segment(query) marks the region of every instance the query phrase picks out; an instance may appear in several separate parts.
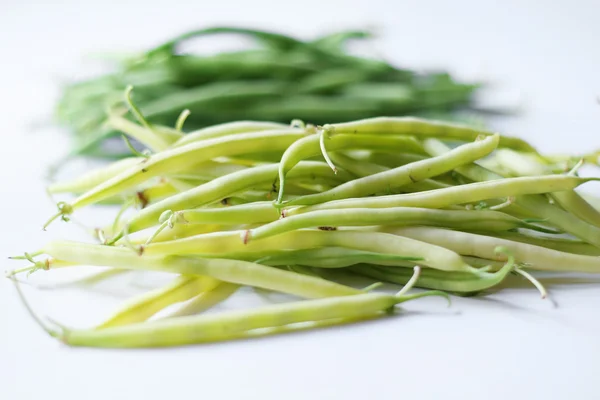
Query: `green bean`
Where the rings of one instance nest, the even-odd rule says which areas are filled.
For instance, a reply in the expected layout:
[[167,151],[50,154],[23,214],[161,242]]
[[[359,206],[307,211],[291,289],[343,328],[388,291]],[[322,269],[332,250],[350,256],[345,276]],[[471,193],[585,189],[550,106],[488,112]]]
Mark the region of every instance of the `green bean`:
[[160,151],[166,149],[171,143],[171,141],[166,140],[162,137],[154,132],[153,129],[139,125],[124,118],[116,115],[110,115],[107,121],[108,126],[117,131],[125,133],[153,151]]
[[363,162],[367,162],[381,165],[389,168],[393,168],[426,159],[427,157],[422,155],[410,153],[389,153],[370,151],[365,153],[352,156]]
[[528,177],[510,178],[480,182],[416,193],[382,196],[362,199],[343,199],[306,207],[298,207],[285,210],[286,217],[321,210],[349,208],[421,207],[428,208],[443,208],[451,205],[469,203],[496,198],[517,196],[525,194],[546,193],[572,189],[593,179],[570,176],[542,176],[538,177]]
[[271,255],[263,257],[255,261],[262,264],[275,266],[280,265],[298,265],[322,268],[342,268],[361,263],[369,263],[387,265],[400,265],[404,266],[408,261],[412,262],[411,267],[415,262],[423,260],[421,257],[409,257],[392,254],[384,254],[338,247],[324,247],[322,248],[276,252]]
[[211,290],[202,292],[193,298],[187,303],[180,308],[168,314],[165,318],[171,318],[198,314],[209,309],[230,297],[232,295],[239,289],[239,285],[237,285],[225,282],[219,282],[216,287]]
[[[410,117],[376,117],[361,120],[324,126],[324,129],[337,133],[360,134],[403,134],[414,135],[420,137],[432,137],[446,139],[456,139],[466,141],[475,141],[480,135],[493,136],[493,133],[461,125]],[[527,142],[517,138],[501,135],[499,143],[499,147],[507,147],[525,151],[536,152]]]
[[143,236],[140,238],[134,238],[130,237],[129,242],[134,245],[142,245],[149,241],[152,238],[151,242],[155,243],[160,242],[170,241],[202,234],[215,232],[223,228],[223,226],[216,224],[175,224],[173,227],[167,230],[163,230],[157,234],[153,232],[151,235]]
[[[515,204],[524,208],[536,214],[539,218],[543,219],[562,230],[571,234],[595,246],[600,247],[600,228],[586,222],[571,214],[566,212],[561,209],[550,204],[544,197],[532,195],[523,195],[515,198]],[[460,166],[454,170],[474,181],[497,180],[502,180],[503,177],[476,164]],[[443,154],[450,150],[441,142],[431,140],[426,150],[431,154],[436,155]],[[542,177],[537,177],[533,179],[542,179]]]
[[301,94],[326,94],[340,89],[348,85],[358,81],[362,81],[369,78],[370,72],[354,68],[343,67],[341,68],[324,70],[317,73],[309,75],[298,84],[298,92]]
[[495,236],[500,238],[547,248],[563,252],[593,256],[600,256],[600,249],[583,241],[571,239],[550,237],[543,237],[531,235],[527,235],[523,233],[509,232],[495,232],[490,236]]
[[212,110],[217,110],[225,104],[242,105],[263,99],[276,98],[282,98],[281,94],[285,88],[284,83],[270,80],[260,81],[241,81],[218,81],[168,94],[155,99],[141,107],[143,114],[148,118],[159,118],[178,113],[183,109],[189,109],[194,117],[204,114],[211,116]]
[[593,273],[600,273],[600,257],[582,255],[563,252],[533,245],[499,238],[436,228],[415,227],[405,228],[382,227],[380,231],[389,232],[447,248],[461,254],[484,258],[499,260],[505,260],[502,256],[495,255],[493,249],[497,246],[502,246],[508,249],[519,263],[525,263],[528,268],[539,270],[552,271]]
[[345,183],[329,191],[302,197],[283,203],[287,205],[312,205],[347,198],[364,197],[391,187],[398,187],[442,174],[462,165],[470,163],[492,152],[498,146],[499,135],[494,135],[481,140],[461,146],[441,156],[420,161]]
[[209,208],[193,209],[178,211],[172,214],[173,223],[194,224],[219,224],[223,225],[236,224],[249,224],[269,222],[277,220],[280,216],[279,212],[272,207],[272,202],[255,202],[247,204],[223,208]]
[[287,148],[291,144],[305,134],[296,130],[284,130],[279,131],[255,132],[205,140],[156,154],[97,186],[93,189],[83,194],[70,203],[59,203],[59,212],[47,222],[46,226],[54,219],[71,213],[76,209],[95,203],[157,176],[167,173],[172,173],[188,168],[190,164],[198,164],[216,157],[221,156],[249,153],[257,151],[269,151]]
[[319,38],[312,41],[312,45],[329,51],[339,51],[346,42],[351,39],[362,39],[369,38],[373,35],[369,32],[365,31],[345,31],[341,32],[335,32],[331,34],[325,35]]
[[[277,175],[279,166],[274,163],[237,172],[217,178],[209,182],[168,198],[162,201],[149,206],[142,210],[127,222],[127,232],[134,232],[154,225],[162,213],[168,210],[177,211],[193,208],[212,203],[237,192],[252,188],[261,183],[270,184]],[[293,173],[295,177],[324,175],[330,173],[326,164],[318,162],[312,162],[306,161],[299,165]],[[350,179],[348,174],[341,171],[337,178]],[[118,239],[123,235],[119,235],[114,239]]]
[[53,194],[69,192],[81,192],[88,190],[117,175],[143,160],[143,158],[137,157],[131,157],[118,160],[106,166],[96,168],[74,179],[62,182],[57,182],[49,185],[47,189],[49,193]]
[[[339,296],[360,293],[357,289],[327,281],[269,267],[254,263],[236,260],[173,256],[163,257],[139,255],[126,248],[87,244],[65,241],[54,241],[44,246],[43,252],[60,261],[65,262],[99,266],[110,266],[119,268],[161,271],[190,275],[201,275],[236,284],[255,286],[308,298]],[[54,265],[51,261],[50,268]]]
[[[421,152],[421,145],[413,138],[405,136],[382,136],[376,137],[369,135],[335,135],[330,137],[327,143],[328,152],[342,149],[346,150],[354,148],[374,148],[386,151],[392,151],[395,149],[403,149],[403,151],[408,151]],[[280,188],[277,203],[280,204],[283,198],[285,185],[285,178],[287,173],[302,160],[321,154],[320,135],[314,134],[304,138],[289,146],[284,153],[279,164],[279,174]]]
[[71,346],[112,347],[161,347],[209,342],[236,338],[258,329],[285,326],[302,322],[342,320],[362,318],[391,311],[397,304],[425,296],[445,296],[444,292],[431,291],[409,295],[394,295],[378,293],[369,293],[347,296],[270,305],[251,310],[238,310],[221,313],[162,320],[105,329],[101,330],[69,329],[60,326],[60,329],[45,327],[48,333]]
[[[416,286],[421,288],[432,289],[460,293],[468,293],[479,292],[495,286],[502,282],[514,268],[514,260],[509,260],[501,269],[494,273],[482,272],[478,275],[462,272],[453,272],[441,271],[433,269],[423,269]],[[411,269],[400,267],[379,267],[372,265],[357,265],[349,268],[353,271],[365,276],[392,283],[405,285],[410,279],[412,275]]]
[[[524,176],[535,176],[553,174],[549,167],[538,160],[508,149],[502,149],[503,151],[497,153],[496,157],[501,165],[508,170],[517,175]],[[575,191],[571,190],[551,193],[550,196],[564,209],[575,216],[597,227],[600,227],[600,213]]]
[[211,139],[241,133],[256,132],[272,130],[281,130],[289,127],[288,125],[274,122],[252,121],[236,121],[234,122],[229,122],[207,127],[187,134],[173,144],[173,147],[178,147],[202,140]]
[[280,219],[262,226],[248,230],[244,237],[247,241],[260,239],[299,229],[314,227],[324,227],[331,229],[341,226],[358,226],[387,225],[408,226],[413,225],[436,226],[468,231],[472,230],[505,231],[513,229],[522,228],[537,230],[544,229],[497,211],[461,211],[439,210],[423,208],[396,207],[383,209],[355,208],[336,210],[325,210],[312,212]]
[[201,291],[210,291],[220,282],[212,278],[197,276],[182,276],[177,278],[172,282],[164,287],[143,294],[132,299],[124,305],[110,317],[97,327],[97,329],[102,329],[145,321],[161,310],[172,304],[187,300],[198,295]]
[[361,178],[372,175],[389,170],[387,167],[362,161],[360,162],[354,158],[348,156],[344,154],[339,152],[334,153],[329,155],[331,159],[335,165],[340,167]]
[[[458,254],[437,246],[432,246],[423,242],[388,234],[368,232],[338,230],[338,231],[303,230],[289,232],[265,239],[242,243],[247,231],[227,231],[204,234],[172,241],[150,244],[144,248],[144,253],[149,255],[188,254],[204,255],[213,257],[219,254],[227,258],[230,254],[255,252],[259,258],[261,254],[275,250],[297,250],[324,247],[341,247],[372,252],[422,258],[421,265],[427,266],[438,269],[449,270],[473,271],[472,267],[465,263]],[[128,249],[131,253],[136,254]]]

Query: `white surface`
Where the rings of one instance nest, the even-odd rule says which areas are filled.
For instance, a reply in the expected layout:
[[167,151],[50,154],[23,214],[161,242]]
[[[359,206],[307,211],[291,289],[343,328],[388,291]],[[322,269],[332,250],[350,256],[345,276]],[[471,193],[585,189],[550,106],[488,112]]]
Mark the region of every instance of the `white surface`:
[[[55,93],[52,80],[59,76],[73,77],[83,53],[116,48],[135,49],[196,25],[234,22],[283,29],[305,35],[343,27],[380,26],[383,37],[377,49],[392,60],[425,67],[448,66],[463,77],[484,76],[515,92],[526,102],[525,115],[496,125],[531,141],[545,152],[583,152],[600,147],[600,105],[595,101],[600,92],[598,2],[356,1],[306,1],[290,3],[271,1],[234,2],[168,1],[121,2],[97,1],[27,2],[4,0],[0,4],[0,91],[2,142],[0,153],[2,227],[1,257],[34,249],[49,239],[59,237],[67,229],[57,222],[49,232],[40,232],[40,224],[55,209],[43,192],[42,169],[66,150],[65,138],[55,132],[27,133],[27,126],[49,110]],[[599,286],[551,287],[553,298],[561,305],[557,310],[541,300],[532,288],[508,290],[484,299],[457,299],[449,310],[436,298],[406,305],[406,315],[366,324],[257,340],[165,350],[114,351],[68,348],[45,336],[25,312],[8,281],[0,279],[0,399],[62,398],[75,399],[259,398],[264,399],[442,398],[599,399]],[[38,309],[63,321],[98,321],[125,293],[84,295],[75,291],[38,293],[28,292]],[[3,269],[15,268],[15,262],[3,264]]]

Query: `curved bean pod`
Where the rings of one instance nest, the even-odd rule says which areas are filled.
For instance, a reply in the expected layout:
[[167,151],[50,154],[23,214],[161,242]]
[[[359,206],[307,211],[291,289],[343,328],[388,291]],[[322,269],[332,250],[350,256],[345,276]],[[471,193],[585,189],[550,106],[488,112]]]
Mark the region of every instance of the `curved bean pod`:
[[[514,268],[514,262],[509,261],[497,271],[493,273],[481,272],[477,275],[463,272],[449,272],[432,269],[423,269],[415,286],[420,288],[431,289],[460,293],[470,293],[477,292],[488,289],[497,285],[503,281]],[[365,276],[384,281],[403,285],[407,284],[412,276],[412,269],[400,267],[380,267],[373,265],[357,265],[349,268],[353,271]]]
[[[383,136],[363,135],[333,135],[327,141],[327,150],[330,151],[356,149],[378,149],[384,151],[403,150],[401,151],[421,153],[423,148],[414,138],[407,136],[399,136],[387,135]],[[314,134],[304,138],[289,146],[284,153],[279,164],[279,172],[280,190],[277,202],[281,203],[284,192],[286,174],[296,165],[302,160],[321,154],[320,135]]]
[[460,146],[443,155],[413,163],[348,182],[326,192],[305,196],[283,203],[287,205],[312,205],[347,198],[364,197],[391,187],[398,187],[442,174],[462,165],[468,164],[489,154],[497,147],[500,135],[492,135],[482,140]]

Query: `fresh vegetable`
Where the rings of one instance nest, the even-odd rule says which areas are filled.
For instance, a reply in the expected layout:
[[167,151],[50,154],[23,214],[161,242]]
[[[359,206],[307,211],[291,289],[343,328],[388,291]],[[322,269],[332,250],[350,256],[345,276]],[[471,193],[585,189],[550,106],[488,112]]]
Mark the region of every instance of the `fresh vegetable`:
[[[446,122],[406,117],[364,119],[317,127],[297,120],[287,126],[277,122],[238,121],[210,127],[186,136],[170,134],[182,127],[183,116],[175,129],[154,130],[126,93],[126,98],[140,123],[122,122],[123,134],[136,138],[152,151],[139,152],[69,181],[51,184],[50,193],[76,196],[59,202],[59,211],[44,227],[59,216],[66,220],[81,209],[110,201],[123,203],[114,209],[115,218],[95,233],[96,242],[52,240],[34,252],[15,257],[33,263],[10,273],[11,278],[25,272],[94,266],[111,267],[111,274],[127,270],[164,272],[173,275],[171,283],[132,299],[91,329],[73,329],[31,314],[49,334],[72,346],[123,347],[161,347],[236,339],[335,324],[344,324],[391,314],[400,303],[430,295],[485,295],[488,290],[509,286],[515,276],[529,280],[545,298],[549,293],[535,275],[536,270],[552,273],[600,273],[600,230],[595,223],[598,210],[574,189],[600,179],[579,177],[577,171],[582,163],[574,163],[568,171],[552,167],[557,159],[545,156],[521,139]],[[279,292],[299,298],[291,302],[248,310],[203,314],[232,295],[242,286]],[[268,35],[261,38],[281,50],[299,46],[296,41]],[[396,294],[376,290],[381,281],[405,286]],[[312,43],[306,51],[310,54],[330,53]],[[431,291],[406,294],[413,286]],[[334,61],[347,56],[337,53],[329,57]]]

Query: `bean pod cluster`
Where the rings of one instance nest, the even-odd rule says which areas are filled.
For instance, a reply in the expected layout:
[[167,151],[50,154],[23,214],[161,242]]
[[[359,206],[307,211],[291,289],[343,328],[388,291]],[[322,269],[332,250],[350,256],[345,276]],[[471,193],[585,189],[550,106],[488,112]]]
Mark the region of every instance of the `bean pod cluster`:
[[[415,71],[404,66],[398,67],[384,60],[358,55],[348,49],[352,42],[365,42],[373,36],[369,31],[337,31],[312,39],[301,39],[282,33],[246,28],[221,26],[201,29],[184,33],[140,54],[135,54],[117,62],[109,73],[88,79],[70,83],[63,88],[55,111],[56,121],[73,133],[73,147],[70,155],[113,158],[127,156],[127,149],[114,140],[123,128],[131,126],[132,119],[122,113],[128,109],[122,98],[122,92],[129,85],[136,87],[136,101],[147,119],[154,124],[172,125],[183,108],[192,111],[186,123],[186,131],[218,124],[243,120],[264,120],[287,123],[296,117],[320,124],[345,121],[382,115],[412,115],[457,118],[456,110],[483,111],[475,110],[473,94],[482,85],[477,82],[459,82],[445,71]],[[219,40],[233,35],[245,45],[238,50],[226,50]],[[221,50],[213,54],[191,50],[197,42],[216,46]],[[164,138],[157,138],[150,143],[154,147],[164,145]],[[170,138],[173,132],[168,130],[162,133]]]
[[[75,329],[35,316],[46,332],[70,345],[108,347],[152,347],[181,345],[244,338],[369,319],[393,313],[399,303],[425,296],[483,295],[527,278],[546,297],[546,291],[535,272],[600,274],[600,212],[597,199],[575,189],[599,178],[579,177],[578,170],[584,162],[595,161],[593,156],[544,156],[523,139],[450,123],[413,117],[379,117],[319,125],[248,120],[219,124],[182,134],[183,115],[176,128],[150,123],[138,112],[139,123],[123,122],[120,132],[142,143],[148,149],[71,179],[50,184],[49,194],[66,197],[45,227],[58,218],[68,220],[82,208],[103,204],[117,205],[114,220],[95,230],[94,241],[53,240],[34,252],[15,257],[33,263],[10,274],[15,281],[20,272],[91,266],[110,267],[110,275],[129,270],[161,271],[174,274],[172,283],[130,301],[92,329]],[[240,311],[203,313],[233,295],[242,286],[296,295],[297,301]],[[376,290],[382,282],[402,286],[398,293]]]

